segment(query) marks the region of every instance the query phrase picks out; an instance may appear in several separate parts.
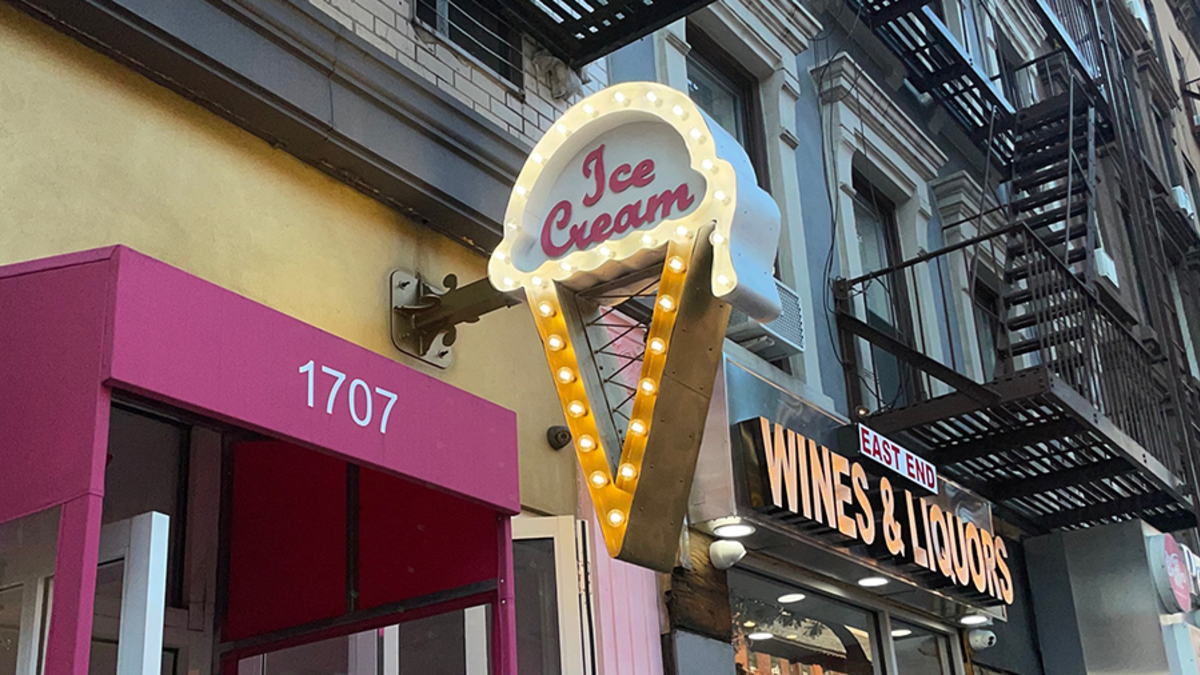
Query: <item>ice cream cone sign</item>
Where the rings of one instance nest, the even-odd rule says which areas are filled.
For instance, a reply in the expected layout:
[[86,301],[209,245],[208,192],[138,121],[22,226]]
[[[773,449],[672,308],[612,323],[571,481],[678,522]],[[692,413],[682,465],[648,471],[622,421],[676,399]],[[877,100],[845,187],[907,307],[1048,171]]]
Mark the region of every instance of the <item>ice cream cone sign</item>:
[[570,107],[537,144],[518,176],[506,211],[504,237],[489,259],[489,279],[498,289],[524,294],[536,324],[572,439],[611,556],[663,571],[672,569],[731,306],[762,322],[779,316],[780,302],[772,274],[780,228],[779,209],[760,187],[744,149],[684,94],[661,84],[637,82],[615,85],[589,96]]

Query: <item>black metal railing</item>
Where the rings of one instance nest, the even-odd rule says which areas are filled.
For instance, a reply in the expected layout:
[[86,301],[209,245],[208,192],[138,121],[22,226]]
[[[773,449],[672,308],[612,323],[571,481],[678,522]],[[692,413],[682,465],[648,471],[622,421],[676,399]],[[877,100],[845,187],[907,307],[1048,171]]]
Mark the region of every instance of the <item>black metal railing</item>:
[[[1151,376],[1158,361],[1073,272],[1060,255],[1022,223],[973,237],[937,251],[838,284],[837,310],[844,316],[843,327],[843,357],[856,363],[865,401],[874,412],[900,408],[972,387],[987,391],[988,385],[1039,371],[1056,377],[1178,476],[1180,464],[1166,418],[1165,394]],[[846,330],[846,325],[869,326],[874,329]]]

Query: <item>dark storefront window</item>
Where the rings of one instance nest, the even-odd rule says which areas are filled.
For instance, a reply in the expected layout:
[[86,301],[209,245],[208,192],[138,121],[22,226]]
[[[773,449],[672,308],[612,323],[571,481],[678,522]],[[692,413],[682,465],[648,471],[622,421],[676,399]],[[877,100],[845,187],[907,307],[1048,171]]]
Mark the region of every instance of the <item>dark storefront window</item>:
[[949,675],[953,674],[948,636],[911,624],[893,620],[891,624],[891,637],[893,641],[896,658],[897,675]]
[[878,655],[875,615],[867,611],[797,587],[754,575],[730,574],[729,581],[734,629],[736,675],[812,675],[836,673],[847,675],[875,675]]

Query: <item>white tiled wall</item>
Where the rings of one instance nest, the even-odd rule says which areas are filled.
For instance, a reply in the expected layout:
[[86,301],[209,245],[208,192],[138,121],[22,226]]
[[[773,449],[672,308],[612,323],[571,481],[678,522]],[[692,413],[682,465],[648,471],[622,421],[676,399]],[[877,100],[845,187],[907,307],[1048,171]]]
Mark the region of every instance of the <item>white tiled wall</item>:
[[[484,117],[531,146],[577,96],[567,101],[554,100],[547,80],[534,72],[533,57],[539,46],[526,36],[523,46],[524,87],[519,89],[481,65],[447,41],[415,25],[413,3],[409,0],[310,0],[310,2],[383,52],[419,74]],[[584,95],[607,85],[606,61],[602,59],[585,67],[582,73]]]

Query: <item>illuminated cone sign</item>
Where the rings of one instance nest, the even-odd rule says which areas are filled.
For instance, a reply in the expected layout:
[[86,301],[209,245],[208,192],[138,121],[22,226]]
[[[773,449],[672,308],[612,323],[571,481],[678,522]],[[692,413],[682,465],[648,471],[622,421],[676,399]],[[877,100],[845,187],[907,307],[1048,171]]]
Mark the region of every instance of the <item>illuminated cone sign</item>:
[[762,322],[776,318],[781,308],[772,273],[780,226],[779,210],[760,187],[743,147],[680,92],[655,83],[624,83],[593,94],[567,110],[535,147],[519,176],[506,211],[505,235],[489,262],[490,281],[501,290],[525,293],[537,325],[573,441],[611,555],[620,559],[667,572],[673,567],[731,305]]

